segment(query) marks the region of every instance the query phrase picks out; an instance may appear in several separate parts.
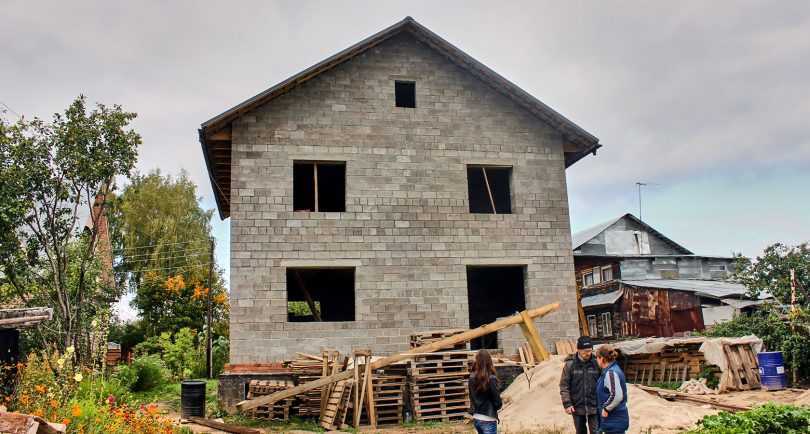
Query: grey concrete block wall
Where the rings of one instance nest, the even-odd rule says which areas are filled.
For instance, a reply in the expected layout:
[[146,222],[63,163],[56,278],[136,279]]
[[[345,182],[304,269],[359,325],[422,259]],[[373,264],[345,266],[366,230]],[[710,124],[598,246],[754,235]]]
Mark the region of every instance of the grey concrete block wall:
[[[232,135],[231,246],[231,363],[265,362],[293,356],[296,351],[316,353],[325,346],[347,352],[353,347],[369,347],[378,354],[407,349],[407,335],[415,331],[468,326],[466,265],[526,265],[526,303],[530,308],[559,300],[563,308],[537,323],[550,348],[554,340],[578,336],[570,230],[562,138],[556,131],[424,45],[406,35],[398,35],[234,121]],[[356,266],[356,322],[287,323],[286,268],[290,266],[325,266],[330,265]],[[293,160],[334,160],[346,162],[346,212],[292,212]],[[512,165],[512,215],[469,214],[466,169],[467,164]],[[394,102],[394,81],[415,80],[417,108],[396,108]]]

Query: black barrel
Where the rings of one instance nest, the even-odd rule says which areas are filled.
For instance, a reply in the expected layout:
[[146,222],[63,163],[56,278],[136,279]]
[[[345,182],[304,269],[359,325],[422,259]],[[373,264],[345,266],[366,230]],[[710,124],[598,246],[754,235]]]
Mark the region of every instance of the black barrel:
[[187,380],[181,383],[181,417],[186,419],[192,416],[201,417],[205,417],[205,405],[206,385],[205,381]]

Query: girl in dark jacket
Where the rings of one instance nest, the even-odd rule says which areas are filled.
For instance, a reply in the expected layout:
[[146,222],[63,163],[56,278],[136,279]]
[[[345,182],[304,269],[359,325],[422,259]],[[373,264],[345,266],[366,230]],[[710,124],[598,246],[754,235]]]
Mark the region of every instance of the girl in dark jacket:
[[497,434],[498,411],[502,406],[496,373],[490,354],[482,348],[476,355],[469,381],[469,392],[471,401],[474,425],[478,434]]
[[603,371],[597,383],[597,400],[599,419],[598,429],[599,433],[620,434],[625,433],[629,427],[629,415],[627,407],[627,388],[623,372],[616,362],[617,352],[609,345],[605,344],[600,346],[596,351],[596,360]]

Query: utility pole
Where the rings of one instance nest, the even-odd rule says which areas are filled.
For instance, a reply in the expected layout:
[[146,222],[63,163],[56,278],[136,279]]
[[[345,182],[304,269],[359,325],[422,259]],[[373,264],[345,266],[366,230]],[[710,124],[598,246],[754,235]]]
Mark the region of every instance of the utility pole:
[[208,289],[206,298],[207,302],[207,325],[206,348],[206,357],[207,375],[209,379],[213,377],[212,348],[212,303],[213,281],[214,255],[214,248],[215,246],[213,237],[210,241],[210,256],[208,282]]
[[638,190],[638,196],[639,220],[643,221],[642,214],[642,186],[645,186],[649,184],[642,182],[636,182],[636,183]]

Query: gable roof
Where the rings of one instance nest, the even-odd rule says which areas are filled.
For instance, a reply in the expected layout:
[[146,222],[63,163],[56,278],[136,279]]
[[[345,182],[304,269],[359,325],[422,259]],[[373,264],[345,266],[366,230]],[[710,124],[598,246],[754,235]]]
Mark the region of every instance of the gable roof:
[[[572,235],[572,250],[575,251],[608,229],[616,223],[623,219],[628,219],[641,226],[648,232],[658,237],[686,255],[694,255],[691,251],[667,237],[636,217],[631,213],[627,213],[618,217],[578,232]],[[637,255],[640,256],[657,256],[655,255]]]
[[446,57],[454,64],[477,77],[561,133],[566,140],[564,148],[566,168],[601,147],[597,138],[517,86],[440,37],[409,16],[397,23],[328,58],[202,123],[198,133],[220,215],[223,219],[229,216],[231,148],[230,126],[233,121],[248,112],[275,99],[314,77],[343,63],[398,34],[406,31],[423,43]]

